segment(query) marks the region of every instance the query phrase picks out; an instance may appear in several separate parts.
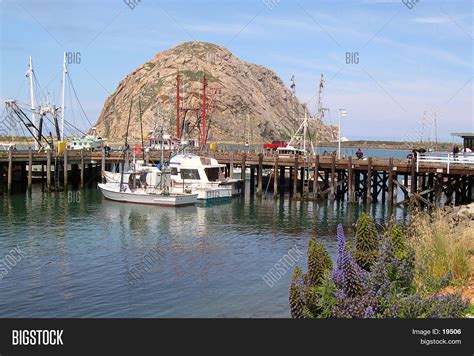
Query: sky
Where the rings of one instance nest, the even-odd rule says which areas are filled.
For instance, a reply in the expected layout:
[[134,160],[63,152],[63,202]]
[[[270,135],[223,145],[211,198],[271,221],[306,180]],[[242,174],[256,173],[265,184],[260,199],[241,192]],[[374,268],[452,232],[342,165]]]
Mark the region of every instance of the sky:
[[[207,41],[226,47],[240,59],[270,68],[289,86],[291,76],[295,76],[297,97],[315,112],[320,75],[324,74],[326,81],[323,104],[330,110],[324,122],[337,125],[339,108],[345,109],[348,116],[342,119],[342,135],[354,139],[416,140],[421,135],[422,117],[427,111],[424,137],[434,138],[436,131],[439,140],[452,141],[450,134],[454,132],[474,132],[473,101],[473,0],[418,1],[410,0],[334,0],[330,1],[248,0],[191,1],[111,0],[33,0],[2,0],[0,4],[0,98],[3,106],[4,100],[13,98],[28,102],[28,80],[25,76],[30,55],[33,59],[36,77],[52,102],[60,103],[60,83],[63,52],[79,53],[80,62],[69,64],[69,72],[85,112],[92,123],[96,122],[106,98],[115,91],[121,79],[159,52],[187,41]],[[85,128],[90,124],[79,116],[70,115],[78,127]]]

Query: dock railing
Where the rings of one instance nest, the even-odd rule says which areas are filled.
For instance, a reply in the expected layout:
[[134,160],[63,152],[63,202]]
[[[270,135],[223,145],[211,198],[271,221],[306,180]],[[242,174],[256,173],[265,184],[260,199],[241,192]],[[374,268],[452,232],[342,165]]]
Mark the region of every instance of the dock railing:
[[426,153],[422,154],[418,154],[416,165],[417,173],[419,170],[419,164],[424,162],[431,163],[437,163],[446,164],[447,170],[447,174],[451,173],[450,172],[450,166],[453,164],[457,164],[472,165],[474,168],[474,153],[461,153],[454,155],[453,153],[439,154],[435,154]]

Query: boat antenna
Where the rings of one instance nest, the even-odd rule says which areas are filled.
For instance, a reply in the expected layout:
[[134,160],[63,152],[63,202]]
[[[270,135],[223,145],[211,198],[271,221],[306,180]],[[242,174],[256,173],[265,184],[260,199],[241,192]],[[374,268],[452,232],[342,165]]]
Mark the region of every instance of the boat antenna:
[[140,121],[141,139],[141,148],[143,160],[145,163],[145,157],[144,144],[143,129],[142,118],[141,101],[141,96],[139,96],[139,115]]
[[[124,153],[128,151],[128,141],[129,127],[131,115],[133,100],[134,99],[132,99],[130,104],[129,115],[127,123],[125,139],[125,142]],[[124,169],[125,153],[124,155],[124,159],[122,162],[121,177],[120,181],[120,185],[119,190],[122,191],[123,179],[124,173]]]

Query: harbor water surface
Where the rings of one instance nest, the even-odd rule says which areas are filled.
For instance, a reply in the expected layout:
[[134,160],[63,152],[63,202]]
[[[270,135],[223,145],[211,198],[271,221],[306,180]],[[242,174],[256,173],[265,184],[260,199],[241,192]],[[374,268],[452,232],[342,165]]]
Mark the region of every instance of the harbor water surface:
[[[271,196],[257,197],[249,195],[224,202],[177,209],[117,203],[105,200],[96,188],[57,193],[46,193],[38,186],[29,194],[4,195],[0,197],[0,259],[4,258],[17,246],[24,255],[14,266],[9,265],[6,272],[0,280],[0,317],[289,317],[288,292],[293,266],[287,269],[271,288],[264,280],[264,275],[294,247],[305,254],[297,263],[305,267],[306,249],[309,238],[317,238],[324,242],[333,258],[336,250],[335,228],[341,222],[349,234],[353,233],[353,225],[359,214],[366,209],[379,220],[386,218],[388,212],[383,204],[364,205],[341,202],[305,202],[292,200],[287,197],[275,200]],[[140,278],[130,280],[130,272],[135,270],[141,266]],[[406,212],[398,208],[397,219],[406,219]],[[146,255],[154,257],[144,265]]]

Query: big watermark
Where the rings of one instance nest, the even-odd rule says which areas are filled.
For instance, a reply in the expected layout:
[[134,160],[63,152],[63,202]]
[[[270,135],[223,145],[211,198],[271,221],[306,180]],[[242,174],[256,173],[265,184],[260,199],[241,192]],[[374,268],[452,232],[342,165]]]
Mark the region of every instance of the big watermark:
[[299,250],[297,246],[295,245],[276,263],[273,266],[262,278],[267,285],[271,288],[294,266],[300,259],[305,254]]

